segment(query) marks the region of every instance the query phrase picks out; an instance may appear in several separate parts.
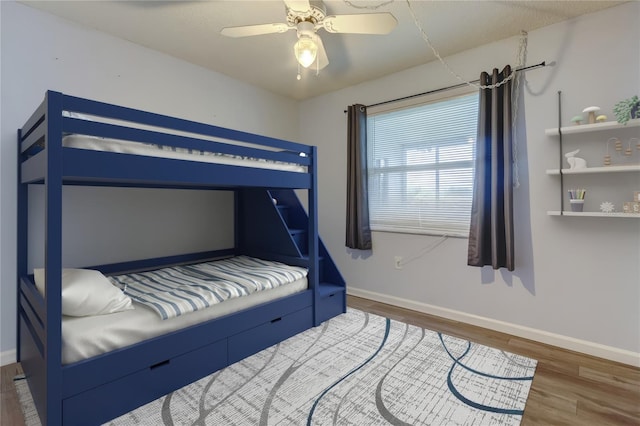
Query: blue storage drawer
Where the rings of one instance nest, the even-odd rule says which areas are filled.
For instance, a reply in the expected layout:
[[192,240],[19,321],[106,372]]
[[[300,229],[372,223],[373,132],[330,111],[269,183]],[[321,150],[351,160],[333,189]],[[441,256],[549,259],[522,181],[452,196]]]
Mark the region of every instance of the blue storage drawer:
[[73,425],[79,425],[100,424],[125,413],[227,366],[227,340],[223,339],[187,353],[156,364],[114,381],[66,399],[63,402],[63,422],[64,426]]
[[312,309],[310,307],[285,315],[276,317],[267,322],[248,330],[229,337],[228,341],[229,359],[229,364],[236,362],[286,339],[307,329],[311,328],[313,324]]
[[319,322],[323,322],[340,314],[344,313],[345,299],[345,292],[343,289],[319,298],[317,308],[317,316]]

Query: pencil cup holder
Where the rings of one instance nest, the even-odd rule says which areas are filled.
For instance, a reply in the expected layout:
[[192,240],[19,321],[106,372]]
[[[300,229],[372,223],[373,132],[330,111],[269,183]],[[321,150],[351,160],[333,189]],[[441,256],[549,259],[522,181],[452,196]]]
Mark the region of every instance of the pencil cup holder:
[[582,212],[583,210],[584,203],[584,199],[572,199],[568,201],[570,201],[571,211],[576,212]]

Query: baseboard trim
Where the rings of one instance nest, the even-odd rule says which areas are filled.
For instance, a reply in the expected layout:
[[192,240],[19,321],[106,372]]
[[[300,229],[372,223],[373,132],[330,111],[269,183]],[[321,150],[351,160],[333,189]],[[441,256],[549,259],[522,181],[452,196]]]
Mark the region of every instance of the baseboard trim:
[[622,363],[636,367],[640,367],[640,354],[630,351],[540,330],[449,309],[384,294],[347,286],[347,294],[428,314],[477,326],[524,338],[570,350]]
[[3,351],[5,352],[0,352],[0,366],[3,366],[15,363],[17,359],[17,353],[15,349],[11,349],[13,350]]

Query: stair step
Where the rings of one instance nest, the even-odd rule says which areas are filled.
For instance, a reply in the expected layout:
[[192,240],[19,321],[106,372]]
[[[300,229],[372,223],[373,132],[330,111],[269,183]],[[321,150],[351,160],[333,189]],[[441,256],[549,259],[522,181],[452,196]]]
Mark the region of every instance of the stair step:
[[283,205],[277,205],[276,207],[279,213],[286,225],[289,225],[289,206]]
[[289,232],[296,245],[302,254],[306,254],[308,250],[307,235],[307,230],[303,229],[289,229]]
[[345,291],[345,287],[343,286],[331,283],[321,282],[318,287],[318,291],[321,297],[327,296],[334,293],[341,291]]

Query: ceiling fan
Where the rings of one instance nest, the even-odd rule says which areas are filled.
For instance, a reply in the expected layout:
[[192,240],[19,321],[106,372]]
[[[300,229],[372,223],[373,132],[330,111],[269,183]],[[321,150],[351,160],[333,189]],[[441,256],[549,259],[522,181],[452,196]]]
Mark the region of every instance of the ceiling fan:
[[373,34],[389,34],[395,27],[398,20],[390,13],[372,13],[366,14],[332,15],[327,16],[325,6],[321,0],[284,0],[286,12],[286,23],[273,23],[222,28],[221,34],[230,37],[242,37],[278,33],[282,33],[296,28],[298,41],[294,44],[294,53],[299,64],[306,68],[315,63],[317,71],[330,64],[321,39],[317,32],[320,28],[332,33]]

